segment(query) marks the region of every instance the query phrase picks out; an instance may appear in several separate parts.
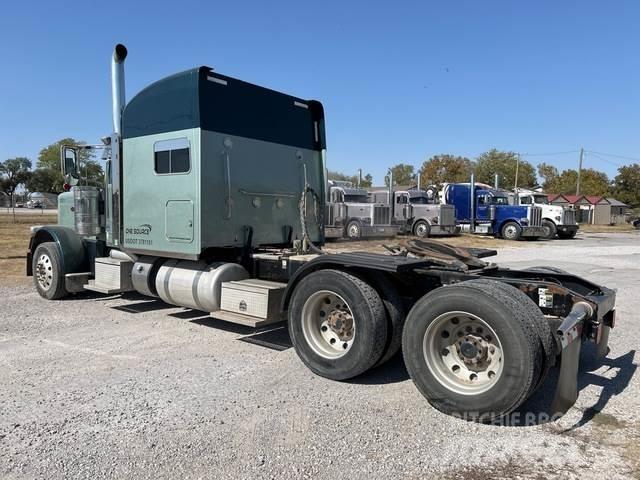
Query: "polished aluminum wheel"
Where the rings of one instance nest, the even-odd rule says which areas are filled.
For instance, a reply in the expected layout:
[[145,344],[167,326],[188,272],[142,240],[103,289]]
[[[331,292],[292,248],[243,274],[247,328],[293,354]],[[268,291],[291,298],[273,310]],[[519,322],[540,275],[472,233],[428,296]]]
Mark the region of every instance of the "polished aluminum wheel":
[[50,257],[46,254],[42,254],[37,258],[36,268],[34,273],[37,281],[43,290],[48,290],[51,288],[53,281],[53,266]]
[[356,239],[360,237],[360,226],[356,223],[352,223],[348,226],[348,230],[347,233],[349,238]]
[[325,358],[334,359],[344,356],[350,349],[354,341],[356,328],[353,314],[344,299],[339,295],[328,290],[321,290],[311,295],[305,302],[302,309],[302,329],[306,342],[316,354]]
[[425,361],[430,371],[439,382],[448,389],[459,394],[474,395],[487,391],[500,379],[503,369],[503,350],[499,338],[487,322],[475,315],[465,312],[453,311],[442,314],[429,324],[423,339],[423,352]]
[[416,235],[420,237],[424,237],[428,236],[429,232],[429,225],[423,222],[420,222],[416,227],[415,231]]
[[509,240],[514,240],[517,238],[518,234],[518,229],[516,225],[514,224],[508,224],[504,229],[503,234],[504,238],[508,239]]

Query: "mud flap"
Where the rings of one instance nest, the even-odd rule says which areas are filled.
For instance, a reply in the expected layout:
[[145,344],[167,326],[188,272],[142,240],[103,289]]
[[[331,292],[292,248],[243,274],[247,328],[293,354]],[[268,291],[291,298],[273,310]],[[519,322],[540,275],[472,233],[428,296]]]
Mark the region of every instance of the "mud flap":
[[593,310],[591,306],[583,302],[578,302],[573,307],[571,311],[563,321],[556,332],[559,338],[562,348],[560,372],[556,389],[550,412],[552,416],[560,416],[567,412],[578,398],[577,380],[580,356],[583,325],[584,320],[593,314]]
[[609,350],[608,345],[609,334],[611,329],[611,327],[607,325],[602,325],[597,342],[597,357],[601,359],[607,355]]
[[560,372],[554,398],[551,407],[550,415],[555,416],[560,416],[566,413],[576,401],[578,396],[577,385],[577,378],[579,365],[581,346],[580,337],[570,343],[562,352]]

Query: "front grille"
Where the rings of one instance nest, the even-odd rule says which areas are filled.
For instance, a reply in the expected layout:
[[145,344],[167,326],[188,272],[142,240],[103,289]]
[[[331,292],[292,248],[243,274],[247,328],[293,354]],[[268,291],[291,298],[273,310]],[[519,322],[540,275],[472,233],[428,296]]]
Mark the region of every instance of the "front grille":
[[541,226],[542,218],[542,209],[539,207],[530,207],[529,214],[529,225],[532,226]]
[[563,222],[564,225],[575,225],[575,211],[572,209],[565,209],[564,213]]
[[374,212],[373,217],[373,223],[378,225],[385,224],[390,224],[390,206],[374,206],[373,208]]
[[455,213],[455,207],[451,205],[441,205],[439,215],[439,225],[444,227],[445,226],[455,226],[456,222]]
[[325,224],[330,226],[334,225],[335,221],[334,206],[333,204],[328,204],[326,205],[325,216]]

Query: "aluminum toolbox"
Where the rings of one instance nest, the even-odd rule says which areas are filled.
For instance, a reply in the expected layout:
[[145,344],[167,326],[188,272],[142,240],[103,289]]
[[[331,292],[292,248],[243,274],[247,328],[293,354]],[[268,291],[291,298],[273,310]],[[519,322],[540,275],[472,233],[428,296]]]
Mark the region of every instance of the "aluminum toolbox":
[[272,320],[280,319],[280,305],[286,284],[277,282],[255,279],[246,279],[246,280],[223,282],[221,294],[221,310],[249,316]]

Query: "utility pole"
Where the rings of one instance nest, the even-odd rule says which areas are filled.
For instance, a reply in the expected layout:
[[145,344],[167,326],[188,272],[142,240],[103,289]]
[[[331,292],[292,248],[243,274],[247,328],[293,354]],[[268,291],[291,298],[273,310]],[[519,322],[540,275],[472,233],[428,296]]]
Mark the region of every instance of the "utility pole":
[[580,195],[580,189],[581,173],[583,162],[584,150],[581,146],[580,153],[579,162],[579,166],[577,175],[576,196]]
[[517,189],[518,183],[519,164],[520,162],[520,155],[518,152],[517,157],[517,159],[515,175],[514,190]]

